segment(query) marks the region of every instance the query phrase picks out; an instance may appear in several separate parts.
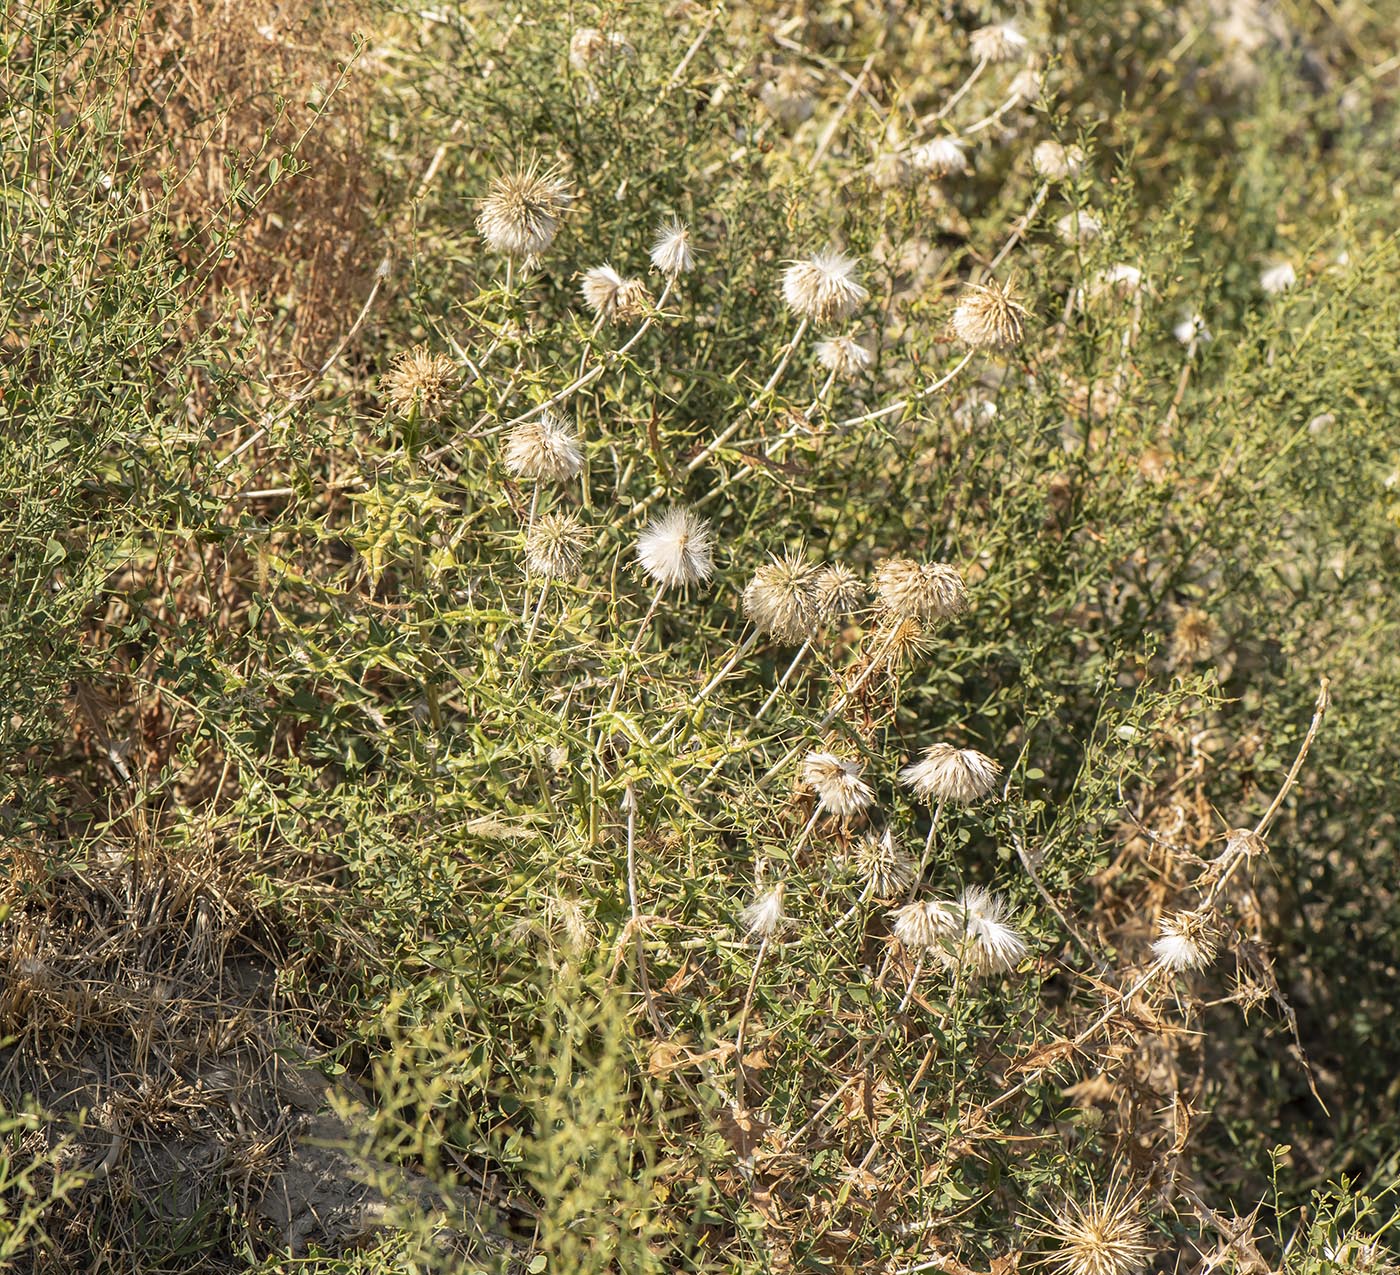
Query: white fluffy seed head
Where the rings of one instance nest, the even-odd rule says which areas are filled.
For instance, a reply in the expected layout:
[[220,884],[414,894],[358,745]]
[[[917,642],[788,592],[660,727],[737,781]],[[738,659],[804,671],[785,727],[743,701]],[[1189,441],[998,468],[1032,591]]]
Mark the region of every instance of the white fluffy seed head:
[[1085,160],[1084,152],[1076,145],[1067,146],[1052,140],[1040,142],[1034,149],[1032,155],[1032,166],[1037,175],[1047,182],[1059,182],[1072,177],[1078,177],[1083,171]]
[[817,358],[821,365],[841,378],[854,377],[868,368],[874,359],[869,349],[847,334],[818,342],[816,349]]
[[758,896],[740,912],[740,921],[749,936],[761,939],[770,938],[786,920],[783,908],[785,885],[780,882],[770,890]]
[[927,900],[908,904],[890,913],[893,934],[903,946],[922,951],[937,950],[946,952],[948,944],[955,941],[963,933],[963,919],[955,904],[945,900]]
[[812,752],[805,758],[801,768],[801,777],[804,784],[817,794],[819,810],[844,818],[860,812],[873,802],[874,792],[862,777],[861,763],[826,752]]
[[925,749],[920,759],[900,771],[900,781],[925,803],[948,802],[966,806],[981,799],[993,790],[1003,770],[998,763],[975,749],[958,749],[941,741]]
[[709,522],[685,507],[673,507],[651,521],[638,538],[636,555],[644,571],[655,583],[664,588],[682,587],[707,581],[713,571],[712,535]]
[[676,217],[661,223],[657,230],[650,253],[650,259],[654,268],[662,274],[673,278],[694,269],[695,259],[690,229]]
[[624,321],[639,317],[651,299],[645,284],[641,280],[624,278],[611,265],[605,264],[584,273],[580,291],[586,305],[602,321]]
[[503,255],[529,262],[543,254],[552,244],[571,199],[567,184],[557,170],[542,168],[538,160],[533,160],[511,172],[499,175],[493,182],[480,206],[477,228],[491,249]]
[[1076,292],[1080,303],[1110,300],[1131,300],[1144,290],[1146,282],[1142,272],[1138,267],[1125,263],[1119,263],[1097,272]]
[[1293,266],[1287,262],[1281,262],[1267,268],[1260,274],[1259,281],[1261,288],[1267,293],[1274,295],[1284,292],[1293,287],[1297,281],[1296,273]]
[[1060,218],[1056,223],[1056,231],[1062,241],[1068,244],[1087,244],[1099,238],[1102,233],[1102,225],[1098,218],[1086,210],[1073,210]]
[[846,319],[869,296],[868,291],[854,278],[858,262],[834,250],[827,250],[811,257],[790,263],[783,274],[783,291],[785,300],[790,309],[800,317],[819,323],[828,323]]
[[582,453],[574,427],[567,419],[546,411],[536,418],[515,425],[506,437],[504,451],[504,465],[509,472],[518,477],[538,482],[551,481],[562,482],[576,476],[582,467]]
[[899,619],[913,619],[923,622],[945,619],[966,610],[969,598],[962,577],[953,567],[937,563],[922,563],[906,558],[893,558],[882,562],[876,573],[876,590],[882,606]]
[[1008,923],[1009,906],[1004,898],[981,887],[971,887],[964,891],[958,902],[964,925],[963,933],[959,936],[958,955],[974,976],[983,977],[1010,972],[1025,958],[1030,949],[1024,937]]
[[915,168],[936,179],[968,173],[969,169],[964,143],[956,138],[945,136],[933,139],[915,148],[910,157]]
[[1029,46],[1029,40],[1010,24],[996,24],[983,27],[973,32],[970,38],[970,45],[973,56],[978,60],[993,64],[1009,62],[1023,57]]
[[1213,929],[1209,916],[1201,911],[1179,912],[1163,918],[1160,923],[1160,937],[1150,946],[1154,956],[1163,967],[1173,972],[1184,972],[1203,968],[1211,962],[1215,953]]
[[796,645],[806,641],[814,635],[819,621],[809,593],[815,568],[806,562],[800,550],[788,550],[782,556],[760,566],[743,592],[742,602],[745,613],[757,628],[783,643]]

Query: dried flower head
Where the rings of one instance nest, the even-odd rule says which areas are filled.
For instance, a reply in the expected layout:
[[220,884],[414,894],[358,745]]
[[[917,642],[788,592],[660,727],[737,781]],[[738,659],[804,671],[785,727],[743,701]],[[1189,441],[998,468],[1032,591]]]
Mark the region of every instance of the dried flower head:
[[1023,960],[1029,951],[1029,946],[1023,936],[1006,921],[1011,909],[1004,898],[981,887],[971,887],[963,892],[957,904],[963,918],[963,932],[959,937],[958,956],[972,975],[983,977],[1010,971]]
[[785,885],[780,882],[770,890],[758,896],[741,911],[739,918],[749,936],[764,939],[771,937],[779,929],[786,919],[783,909]]
[[1287,262],[1282,262],[1265,269],[1259,276],[1260,287],[1267,293],[1273,295],[1281,293],[1293,287],[1297,281],[1296,273],[1293,266]]
[[605,264],[585,272],[580,290],[586,305],[602,321],[625,321],[640,316],[651,299],[645,284],[640,280],[624,278],[610,265]]
[[1101,1197],[1095,1189],[1086,1204],[1066,1195],[1055,1215],[1044,1219],[1043,1235],[1052,1243],[1045,1253],[1045,1263],[1055,1275],[1132,1275],[1146,1268],[1150,1255],[1147,1225],[1140,1212],[1140,1194],[1132,1193],[1123,1183],[1115,1183]]
[[806,562],[800,550],[789,550],[782,556],[760,566],[742,593],[743,610],[756,627],[783,643],[800,644],[813,636],[819,620],[810,597],[811,581],[816,569]]
[[1202,316],[1197,313],[1192,313],[1173,327],[1173,333],[1178,342],[1184,345],[1188,345],[1193,341],[1200,343],[1205,343],[1213,340],[1213,335]]
[[942,136],[931,140],[916,148],[911,155],[911,161],[917,169],[936,179],[963,174],[969,171],[964,142],[954,137]]
[[818,616],[823,622],[830,623],[852,614],[862,606],[866,599],[866,586],[858,575],[843,563],[833,563],[819,569],[813,577],[811,593],[812,601]]
[[636,49],[622,34],[615,32],[605,33],[594,27],[582,27],[575,30],[570,40],[569,61],[576,71],[586,74],[595,66],[606,64],[620,58],[630,59],[635,57]]
[[440,415],[457,384],[457,367],[447,355],[431,353],[427,345],[420,344],[395,356],[390,369],[379,381],[394,413],[407,418],[416,409],[421,420],[434,420]]
[[566,183],[557,170],[542,168],[536,159],[512,172],[498,175],[481,204],[476,226],[491,249],[503,255],[529,262],[543,254],[552,244],[571,199]]
[[1221,639],[1220,629],[1210,614],[1201,607],[1185,607],[1177,615],[1173,629],[1170,656],[1171,662],[1175,665],[1195,663],[1208,659],[1215,651]]
[[890,913],[893,933],[896,939],[906,947],[926,951],[932,949],[947,950],[946,945],[956,940],[963,932],[964,922],[959,910],[953,903],[943,900],[927,900],[907,904]]
[[998,763],[975,749],[958,749],[941,741],[925,749],[920,760],[902,769],[899,776],[902,783],[926,803],[948,802],[964,805],[979,801],[993,790],[1002,772]]
[[778,71],[774,77],[763,84],[759,92],[760,100],[774,120],[784,129],[792,130],[811,117],[815,109],[815,99],[811,89],[811,77],[805,69],[796,65],[789,65]]
[[1102,232],[1102,223],[1089,212],[1081,210],[1073,210],[1060,218],[1056,223],[1056,230],[1061,240],[1068,244],[1086,244],[1098,239]]
[[832,249],[789,264],[783,275],[783,290],[786,303],[799,316],[820,323],[834,322],[847,318],[868,296],[868,291],[854,278],[857,262]]
[[968,596],[962,576],[952,567],[937,563],[922,563],[906,558],[892,558],[881,563],[876,574],[876,591],[883,606],[896,617],[928,621],[944,619],[961,613],[968,606]]
[[672,278],[694,269],[694,251],[689,227],[675,217],[661,223],[656,232],[650,253],[650,259],[654,268],[662,274]]
[[843,378],[855,376],[869,367],[873,360],[872,352],[849,335],[823,340],[817,344],[816,353],[819,362],[830,371]]
[[1010,24],[996,24],[983,27],[973,32],[970,38],[970,48],[975,59],[992,64],[1004,63],[1023,57],[1029,46],[1029,40]]
[[1076,145],[1066,146],[1052,140],[1042,142],[1035,147],[1032,154],[1032,166],[1036,174],[1047,182],[1059,182],[1071,177],[1077,177],[1083,172],[1085,157],[1083,150]]
[[537,481],[565,481],[578,474],[582,466],[582,453],[574,427],[567,419],[546,411],[534,419],[515,425],[506,437],[503,458],[505,468],[517,477]]
[[704,582],[713,573],[712,535],[709,522],[685,507],[673,507],[651,521],[638,538],[636,553],[645,574],[663,588],[681,587]]
[[897,151],[886,151],[877,156],[872,163],[870,171],[875,186],[883,191],[901,188],[909,184],[914,172],[914,167],[905,155]]
[[805,758],[801,768],[802,782],[818,795],[818,809],[844,818],[860,812],[873,802],[874,796],[873,790],[861,777],[863,767],[860,763],[825,752],[812,752]]
[[1160,924],[1161,936],[1150,946],[1154,956],[1161,965],[1174,973],[1203,968],[1209,964],[1215,953],[1213,927],[1209,916],[1205,911],[1182,912],[1163,918]]
[[1017,345],[1022,339],[1028,312],[1009,288],[992,279],[988,284],[966,284],[953,314],[950,327],[957,338],[971,350],[1001,350]]
[[1017,104],[1023,106],[1036,102],[1042,97],[1045,87],[1043,78],[1038,71],[1030,67],[1024,67],[1013,78],[1007,92],[1008,99]]
[[916,866],[912,859],[898,845],[890,828],[886,827],[880,834],[866,833],[857,838],[847,857],[847,861],[872,894],[878,898],[892,897],[904,891],[911,884]]
[[527,570],[534,575],[571,580],[579,571],[582,552],[588,541],[589,531],[571,512],[541,514],[528,530],[525,543],[525,555]]
[[1086,299],[1091,302],[1103,299],[1130,300],[1145,288],[1145,279],[1140,269],[1129,264],[1120,263],[1095,273],[1078,291],[1078,298],[1082,304]]

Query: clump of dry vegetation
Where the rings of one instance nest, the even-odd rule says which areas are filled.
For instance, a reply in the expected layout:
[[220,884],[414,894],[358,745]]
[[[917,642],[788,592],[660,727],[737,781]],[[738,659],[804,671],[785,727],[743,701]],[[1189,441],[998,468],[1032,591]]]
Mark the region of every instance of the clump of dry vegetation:
[[1354,4],[1285,12],[1262,5],[559,4],[458,1],[428,11],[372,1],[349,8],[156,4],[99,12],[45,1],[14,6],[4,41],[12,138],[4,161],[0,718],[0,1261],[35,1270],[846,1271],[1124,1275],[1153,1270],[1310,1274],[1395,1270],[1397,868],[1397,458],[1388,425],[1400,380],[1393,226],[1396,15]]

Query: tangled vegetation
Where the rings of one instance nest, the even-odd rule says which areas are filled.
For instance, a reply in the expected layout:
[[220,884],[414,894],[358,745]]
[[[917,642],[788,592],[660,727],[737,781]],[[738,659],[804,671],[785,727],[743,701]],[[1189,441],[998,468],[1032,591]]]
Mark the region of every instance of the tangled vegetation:
[[1397,71],[1393,6],[1224,0],[928,4],[902,0],[449,0],[436,6],[23,1],[6,6],[0,372],[0,1264],[33,1271],[840,1272],[1091,1275],[1394,1272],[1400,941],[1400,603]]

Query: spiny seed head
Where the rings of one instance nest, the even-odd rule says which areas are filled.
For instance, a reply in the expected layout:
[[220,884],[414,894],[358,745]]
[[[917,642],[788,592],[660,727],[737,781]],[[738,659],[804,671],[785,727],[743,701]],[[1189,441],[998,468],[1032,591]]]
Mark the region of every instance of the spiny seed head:
[[818,809],[844,818],[857,813],[873,803],[874,792],[863,779],[861,763],[826,752],[812,752],[805,758],[801,768],[802,782],[818,795]]
[[1054,1215],[1045,1219],[1044,1237],[1050,1241],[1043,1259],[1054,1275],[1134,1275],[1146,1267],[1150,1257],[1147,1225],[1140,1212],[1140,1197],[1120,1183],[1114,1185],[1101,1197],[1094,1191],[1086,1204],[1067,1195]]
[[922,563],[906,558],[892,558],[883,562],[877,570],[875,585],[881,604],[895,617],[916,619],[922,622],[948,618],[965,610],[968,604],[968,596],[962,576],[952,567],[937,563]]
[[419,344],[394,356],[389,372],[381,378],[380,385],[394,413],[407,418],[416,406],[420,419],[434,420],[441,414],[457,384],[457,367],[447,355],[431,353],[427,344]]
[[973,976],[982,977],[1009,972],[1017,966],[1029,952],[1029,946],[1023,936],[1006,921],[1011,909],[1004,898],[981,887],[971,887],[964,891],[958,902],[964,925],[957,954]]
[[841,336],[820,341],[816,348],[817,359],[823,366],[843,379],[855,376],[870,366],[874,358],[869,350],[850,336]]
[[904,946],[921,951],[939,950],[962,933],[963,919],[955,905],[945,900],[928,900],[908,904],[890,913],[893,934]]
[[1173,972],[1182,972],[1204,968],[1214,958],[1215,946],[1212,920],[1205,910],[1178,912],[1162,919],[1160,923],[1160,936],[1151,946],[1152,954],[1162,966]]
[[880,834],[866,833],[858,837],[847,857],[847,861],[876,898],[887,898],[898,894],[907,888],[912,881],[916,865],[897,843],[890,828],[886,827]]
[[1087,244],[1099,238],[1102,232],[1102,224],[1094,215],[1085,210],[1073,210],[1060,218],[1056,223],[1056,231],[1062,241],[1068,244]]
[[955,137],[943,136],[932,140],[914,149],[910,158],[915,168],[936,179],[968,173],[969,167],[965,152],[965,143]]
[[1078,177],[1083,171],[1085,160],[1084,152],[1076,145],[1067,146],[1052,140],[1040,142],[1034,149],[1032,155],[1032,166],[1037,175],[1047,182],[1059,182],[1071,177]]
[[564,512],[541,514],[527,533],[525,544],[526,565],[530,574],[552,578],[571,579],[578,574],[582,551],[588,541],[589,531],[573,514]]
[[842,563],[832,563],[817,571],[812,580],[812,601],[818,616],[823,622],[830,623],[847,617],[864,605],[867,595],[866,584],[856,573]]
[[656,232],[650,254],[650,259],[654,268],[663,275],[673,278],[693,270],[695,262],[690,229],[675,217],[661,223]]
[[821,324],[845,319],[869,296],[868,291],[854,278],[857,262],[832,249],[790,263],[783,274],[783,290],[786,304],[799,316]]
[[986,796],[995,786],[1003,768],[998,763],[975,749],[958,749],[941,741],[925,749],[920,760],[900,770],[900,780],[918,797],[927,803],[948,802],[961,805],[971,804]]
[[518,477],[539,482],[552,481],[563,482],[577,475],[582,466],[582,453],[574,427],[567,419],[546,411],[534,419],[515,425],[506,437],[504,452],[504,465],[509,472]]
[[497,176],[481,204],[477,224],[478,230],[492,250],[506,256],[530,262],[542,255],[552,244],[571,199],[567,185],[557,170],[542,168],[537,159],[512,171]]
[[997,24],[983,27],[973,32],[970,38],[970,45],[973,56],[979,61],[984,61],[990,64],[1000,64],[1018,59],[1024,55],[1029,46],[1029,40],[1010,24]]
[[742,599],[744,611],[756,627],[783,643],[800,645],[814,635],[818,620],[810,595],[811,582],[815,569],[805,561],[800,550],[788,550],[782,556],[760,566],[744,590]]
[[761,939],[771,937],[786,920],[783,908],[785,885],[780,882],[770,890],[758,896],[741,911],[740,920],[749,936]]
[[953,334],[971,350],[1003,350],[1019,344],[1023,337],[1025,323],[1029,313],[1010,289],[993,280],[986,284],[966,284],[951,319]]
[[606,321],[626,321],[640,316],[651,301],[650,293],[642,281],[623,277],[608,264],[585,271],[580,290],[586,305],[600,319]]
[[678,506],[668,510],[651,521],[638,538],[636,553],[643,570],[655,583],[664,588],[682,587],[706,581],[713,571],[712,535],[709,522],[688,509]]

